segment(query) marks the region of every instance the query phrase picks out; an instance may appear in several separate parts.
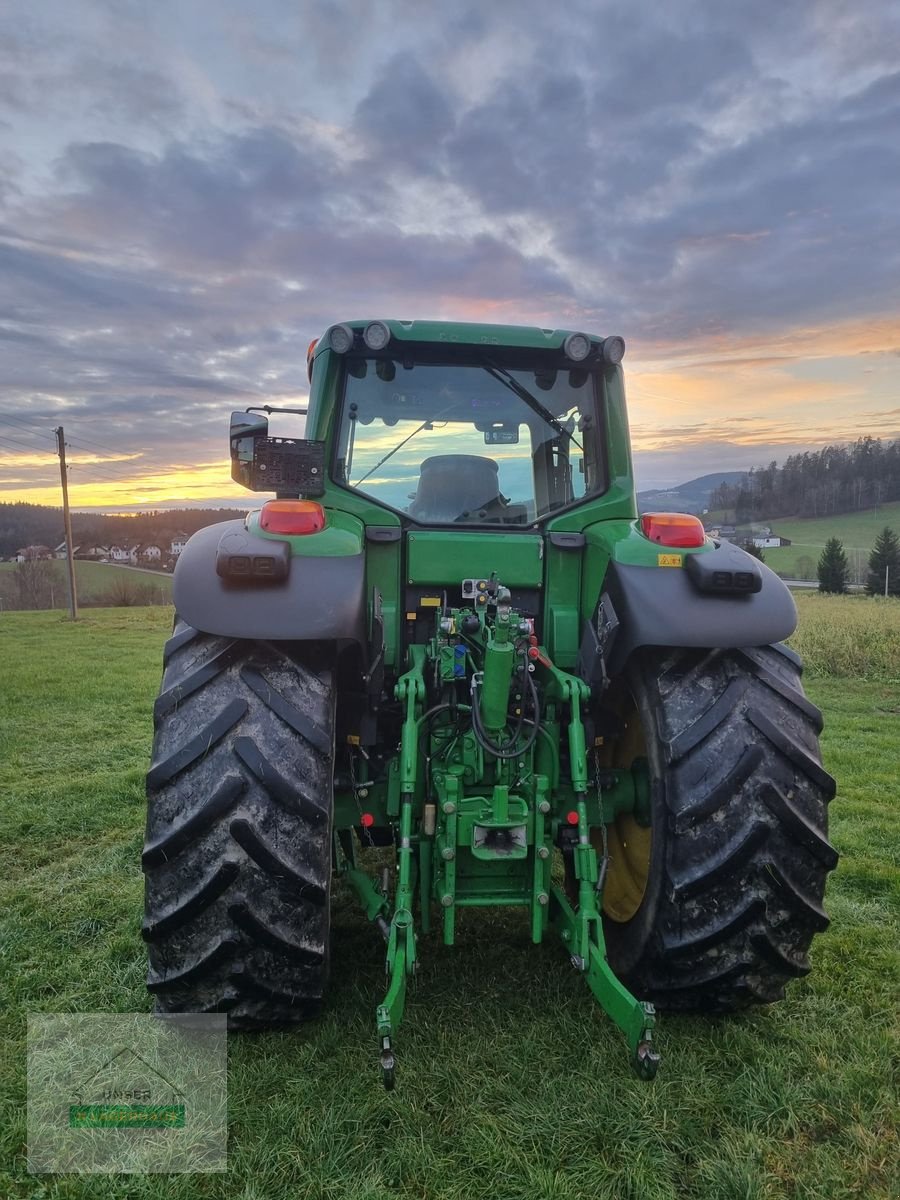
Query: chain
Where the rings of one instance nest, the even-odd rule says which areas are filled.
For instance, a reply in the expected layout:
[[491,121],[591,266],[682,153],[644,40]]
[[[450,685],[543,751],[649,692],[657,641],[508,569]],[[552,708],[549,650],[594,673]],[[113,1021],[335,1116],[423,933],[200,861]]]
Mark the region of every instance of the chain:
[[598,748],[594,747],[593,751],[594,769],[594,778],[598,805],[601,819],[600,826],[602,846],[602,854],[598,874],[596,889],[597,895],[602,895],[609,866],[609,851],[607,826],[603,821],[603,805],[601,781],[600,757]]

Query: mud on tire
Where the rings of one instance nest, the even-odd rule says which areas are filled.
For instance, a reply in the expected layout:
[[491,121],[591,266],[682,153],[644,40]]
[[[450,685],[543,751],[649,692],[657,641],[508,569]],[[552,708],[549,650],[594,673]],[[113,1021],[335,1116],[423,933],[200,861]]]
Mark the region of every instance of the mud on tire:
[[652,838],[647,886],[640,906],[628,922],[605,921],[610,964],[636,994],[663,1009],[723,1011],[782,998],[786,982],[809,971],[808,949],[814,935],[829,925],[822,904],[827,875],[839,858],[827,839],[827,804],[836,791],[834,781],[822,767],[818,746],[822,715],[802,692],[800,657],[783,645],[749,649],[644,651],[635,656],[626,681],[640,715],[652,779]]
[[163,683],[154,710],[155,730],[152,763],[147,779],[148,817],[143,861],[146,905],[142,932],[149,950],[148,987],[160,1012],[224,1011],[237,1029],[291,1023],[316,1015],[322,999],[328,973],[334,702],[330,666],[322,650],[212,637],[178,621],[165,650]]

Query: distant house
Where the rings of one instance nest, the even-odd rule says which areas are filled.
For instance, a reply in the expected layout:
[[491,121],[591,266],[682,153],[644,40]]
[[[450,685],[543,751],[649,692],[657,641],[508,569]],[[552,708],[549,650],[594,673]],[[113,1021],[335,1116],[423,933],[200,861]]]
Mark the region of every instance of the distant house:
[[108,557],[113,562],[130,562],[131,550],[129,546],[122,544],[114,544],[109,546],[108,551]]
[[48,560],[54,558],[54,552],[48,547],[44,545],[35,545],[33,544],[17,550],[14,561],[19,562],[41,560]]
[[[53,553],[55,558],[60,559],[65,559],[67,556],[67,545],[66,541],[62,541],[55,549]],[[81,547],[77,545],[73,549],[73,556],[78,556]]]
[[754,536],[753,541],[754,546],[761,549],[776,548],[782,546],[791,546],[791,539],[771,535],[769,536]]
[[149,543],[140,546],[138,549],[138,558],[147,562],[161,562],[163,555],[163,550],[161,546],[155,543]]
[[173,557],[177,558],[184,549],[189,536],[179,531],[172,535],[170,546],[170,553]]
[[110,547],[92,543],[84,543],[76,549],[75,556],[80,559],[97,560],[110,558]]
[[736,529],[734,525],[720,524],[706,527],[706,531],[710,537],[719,540],[730,540],[734,538],[736,534]]

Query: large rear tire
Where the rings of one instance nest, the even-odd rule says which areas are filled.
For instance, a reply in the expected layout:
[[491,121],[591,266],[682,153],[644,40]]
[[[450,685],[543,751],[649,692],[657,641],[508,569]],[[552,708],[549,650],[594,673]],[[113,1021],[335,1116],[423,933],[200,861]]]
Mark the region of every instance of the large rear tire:
[[663,1009],[725,1011],[782,998],[786,981],[809,972],[808,950],[814,935],[829,925],[822,904],[827,875],[839,858],[827,839],[827,804],[836,791],[833,779],[822,767],[818,744],[822,716],[802,693],[800,657],[783,645],[752,649],[639,651],[618,686],[620,710],[627,716],[618,744],[634,754],[636,721],[652,776],[650,833],[625,825],[611,838],[610,895],[618,900],[618,917],[607,909],[604,920],[610,965],[636,994]]
[[233,1028],[249,1028],[297,1022],[316,1014],[322,1001],[328,973],[334,699],[330,665],[323,649],[226,639],[203,634],[179,621],[165,649],[163,684],[154,711],[156,733],[147,784],[148,812],[144,854],[146,914],[142,931],[149,950],[148,986],[160,1012],[225,1011]]

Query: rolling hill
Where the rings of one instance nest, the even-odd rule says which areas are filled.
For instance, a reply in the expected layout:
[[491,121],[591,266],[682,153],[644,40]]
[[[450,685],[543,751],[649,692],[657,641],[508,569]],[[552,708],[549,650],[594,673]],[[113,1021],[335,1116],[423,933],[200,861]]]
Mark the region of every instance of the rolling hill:
[[878,533],[887,525],[900,534],[900,502],[892,502],[864,511],[817,518],[772,518],[765,523],[772,527],[773,533],[791,540],[791,546],[764,551],[766,564],[786,578],[811,579],[816,578],[816,566],[827,538],[836,537],[843,543],[854,581],[862,582],[865,578],[868,556]]
[[653,511],[659,509],[670,511],[679,511],[699,514],[709,507],[710,496],[714,490],[724,483],[735,485],[739,484],[747,478],[747,473],[740,471],[710,473],[683,483],[672,489],[653,489],[641,491],[637,495],[638,508],[640,512]]

